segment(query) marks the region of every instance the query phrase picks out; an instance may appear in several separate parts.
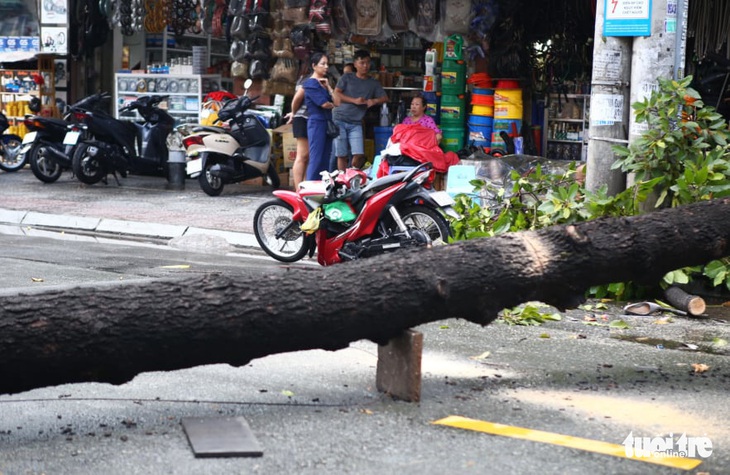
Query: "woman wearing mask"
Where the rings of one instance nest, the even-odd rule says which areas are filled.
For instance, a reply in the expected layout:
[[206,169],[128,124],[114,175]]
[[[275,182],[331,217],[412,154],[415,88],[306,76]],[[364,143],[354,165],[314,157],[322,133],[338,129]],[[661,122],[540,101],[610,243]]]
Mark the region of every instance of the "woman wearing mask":
[[417,124],[428,128],[434,130],[437,142],[440,142],[442,137],[442,133],[431,117],[425,114],[426,110],[426,100],[422,95],[418,94],[412,98],[410,106],[410,116],[406,117],[402,122],[404,124]]
[[321,180],[320,172],[328,170],[330,156],[332,148],[332,139],[327,136],[327,123],[332,117],[332,110],[335,106],[332,96],[332,89],[327,80],[327,73],[329,65],[327,56],[320,52],[314,52],[310,61],[313,72],[310,78],[303,82],[304,100],[308,112],[307,131],[309,146],[309,161],[306,173],[306,180]]

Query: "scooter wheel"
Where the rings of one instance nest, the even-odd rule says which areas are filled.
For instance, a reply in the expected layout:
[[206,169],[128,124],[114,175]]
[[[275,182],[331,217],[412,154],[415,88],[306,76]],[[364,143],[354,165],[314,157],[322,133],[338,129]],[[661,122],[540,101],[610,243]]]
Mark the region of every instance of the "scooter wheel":
[[199,184],[202,190],[209,196],[218,196],[222,193],[224,186],[222,179],[211,174],[209,168],[215,164],[214,162],[207,162],[204,170],[203,170],[198,177]]
[[72,168],[75,175],[81,182],[91,185],[101,181],[106,175],[106,170],[97,156],[93,156],[88,153],[89,143],[82,143],[77,146],[72,158]]
[[7,134],[0,136],[1,143],[0,144],[0,170],[7,172],[14,172],[23,168],[26,163],[26,155],[19,153],[22,146],[22,140],[19,136]]
[[281,262],[291,263],[302,259],[309,250],[309,241],[301,230],[299,222],[293,222],[293,208],[281,199],[276,199],[266,202],[259,207],[254,216],[254,234],[260,246],[268,255]]
[[53,158],[47,155],[48,154],[42,155],[40,152],[43,146],[42,144],[36,143],[30,148],[26,154],[29,163],[34,176],[44,183],[53,183],[59,179],[62,174],[63,169],[59,163]]

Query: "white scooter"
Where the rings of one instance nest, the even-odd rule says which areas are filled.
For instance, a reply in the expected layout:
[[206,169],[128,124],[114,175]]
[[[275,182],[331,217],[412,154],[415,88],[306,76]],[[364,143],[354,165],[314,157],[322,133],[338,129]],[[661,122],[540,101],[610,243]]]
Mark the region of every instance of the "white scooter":
[[229,122],[230,128],[211,126],[198,126],[192,127],[191,133],[185,136],[182,141],[186,151],[186,173],[191,178],[197,178],[203,191],[210,196],[219,196],[225,185],[263,176],[274,189],[280,187],[280,179],[271,157],[270,150],[271,139],[268,131],[257,114],[248,110],[259,97],[250,98],[246,95],[252,82],[249,78],[244,84],[245,92],[240,98],[228,101],[218,112],[218,122]]

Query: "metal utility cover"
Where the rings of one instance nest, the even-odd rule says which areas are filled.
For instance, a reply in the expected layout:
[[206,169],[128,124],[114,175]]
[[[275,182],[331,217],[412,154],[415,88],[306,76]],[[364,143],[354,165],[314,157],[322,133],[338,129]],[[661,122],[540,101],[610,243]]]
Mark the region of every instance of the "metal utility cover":
[[182,418],[182,424],[187,437],[196,458],[207,457],[259,457],[263,456],[262,448],[243,417],[219,417],[215,418]]

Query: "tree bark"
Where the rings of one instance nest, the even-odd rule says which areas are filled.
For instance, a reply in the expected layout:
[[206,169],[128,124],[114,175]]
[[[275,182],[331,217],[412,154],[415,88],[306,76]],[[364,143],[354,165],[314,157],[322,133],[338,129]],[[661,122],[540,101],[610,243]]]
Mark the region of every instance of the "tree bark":
[[603,219],[575,225],[553,227],[534,232],[511,233],[492,238],[467,241],[431,249],[401,252],[322,269],[283,269],[261,280],[241,281],[218,275],[180,280],[78,287],[0,296],[0,393],[17,392],[43,386],[86,381],[124,383],[142,371],[171,370],[212,363],[245,364],[253,359],[276,353],[319,348],[334,351],[362,338],[384,343],[401,331],[424,323],[456,316],[484,326],[495,319],[499,311],[533,299],[564,309],[579,305],[588,286],[631,280],[655,284],[666,272],[686,266],[701,264],[727,255],[730,238],[730,200],[717,200],[625,219]]

